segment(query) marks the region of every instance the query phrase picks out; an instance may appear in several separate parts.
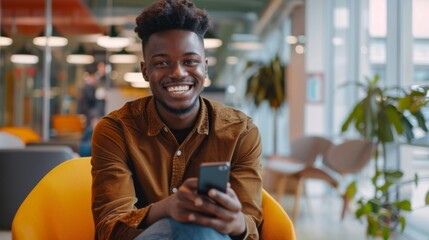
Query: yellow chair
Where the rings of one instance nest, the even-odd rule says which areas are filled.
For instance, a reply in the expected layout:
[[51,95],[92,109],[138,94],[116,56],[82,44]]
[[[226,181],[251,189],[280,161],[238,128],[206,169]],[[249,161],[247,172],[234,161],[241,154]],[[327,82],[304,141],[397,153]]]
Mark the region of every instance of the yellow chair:
[[56,115],[53,115],[52,120],[52,126],[56,133],[61,136],[63,135],[78,134],[76,135],[82,134],[85,128],[85,118],[83,115],[67,114],[60,114]]
[[[94,226],[91,209],[91,187],[92,180],[90,171],[91,167],[90,162],[90,157],[84,157],[67,161],[57,166],[42,179],[27,197],[18,210],[13,221],[12,228],[12,239],[18,240],[22,239],[43,240],[55,239],[70,240],[80,239],[78,240],[94,239]],[[264,222],[262,230],[263,239],[268,240],[286,239],[291,240],[295,240],[295,234],[292,222],[286,213],[281,207],[267,192],[263,191],[263,198],[262,202]]]
[[262,202],[262,207],[264,223],[263,222],[262,230],[261,239],[268,240],[295,240],[296,238],[294,227],[292,222],[290,218],[278,202],[268,193],[263,189]]
[[23,202],[15,215],[12,225],[12,239],[18,239],[47,240],[51,239],[76,240],[94,239],[94,226],[91,209],[91,185],[92,181],[91,172],[90,157],[67,160],[54,168],[44,176]]

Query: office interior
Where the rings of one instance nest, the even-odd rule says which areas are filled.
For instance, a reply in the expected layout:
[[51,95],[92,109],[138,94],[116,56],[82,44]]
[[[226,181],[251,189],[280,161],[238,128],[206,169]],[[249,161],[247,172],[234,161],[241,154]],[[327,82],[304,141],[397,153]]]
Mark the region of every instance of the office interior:
[[[423,0],[210,0],[195,0],[196,5],[207,10],[214,23],[205,40],[209,69],[205,90],[202,95],[241,110],[253,118],[261,133],[263,144],[263,166],[274,156],[288,156],[291,151],[291,142],[304,136],[321,136],[339,144],[350,139],[361,139],[361,135],[351,127],[343,133],[341,127],[353,108],[365,95],[362,85],[377,75],[380,87],[422,91],[424,99],[429,100],[429,0]],[[62,145],[71,147],[75,157],[79,155],[79,145],[88,120],[78,112],[80,91],[88,74],[86,68],[99,62],[104,63],[105,79],[99,83],[101,98],[105,99],[104,109],[106,114],[120,107],[128,101],[150,95],[150,90],[140,73],[142,57],[141,42],[134,32],[135,18],[153,0],[0,0],[0,131],[15,127],[31,129],[39,138],[34,146]],[[293,219],[298,239],[365,239],[367,222],[354,218],[355,204],[351,204],[343,220],[340,216],[342,201],[338,191],[345,191],[344,183],[336,190],[323,181],[309,179],[305,184],[298,213]],[[419,184],[406,186],[414,210],[406,215],[407,223],[404,233],[397,229],[391,234],[391,239],[428,239],[429,207],[425,206],[429,196],[425,195],[429,188],[429,135],[421,127],[414,127],[411,142],[400,136],[386,146],[389,168],[402,170],[404,182],[419,176]],[[262,66],[268,66],[277,56],[283,73],[283,96],[277,109],[264,100],[259,105],[247,92],[250,77]],[[372,159],[361,171],[349,175],[344,179],[358,179],[360,193],[365,196],[372,192],[370,183],[375,163]],[[292,217],[294,194],[289,189],[280,197],[275,190],[270,191]],[[46,36],[62,38],[64,43],[53,47],[45,42],[38,43],[35,39]],[[420,108],[425,122],[429,125],[429,104]],[[1,229],[0,239],[11,239],[10,229]],[[115,38],[125,41],[122,45],[109,46]],[[319,155],[314,164],[321,167],[323,161]],[[26,57],[23,61],[16,58],[25,51]],[[84,57],[73,61],[73,57]],[[409,120],[415,125],[417,120]]]

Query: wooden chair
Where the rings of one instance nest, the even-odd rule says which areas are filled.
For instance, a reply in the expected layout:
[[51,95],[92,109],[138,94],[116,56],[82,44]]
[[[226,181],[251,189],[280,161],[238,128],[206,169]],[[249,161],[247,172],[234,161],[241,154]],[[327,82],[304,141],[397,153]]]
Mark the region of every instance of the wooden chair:
[[[50,239],[76,240],[74,239],[87,240],[94,239],[95,232],[91,208],[91,185],[92,183],[90,157],[84,157],[67,161],[61,164],[48,173],[37,185],[21,205],[14,219],[12,227],[12,238],[16,240],[25,239],[41,240]],[[295,231],[291,220],[282,208],[267,192],[263,191],[262,203],[264,223],[262,229],[262,238],[270,240],[296,240]]]
[[[297,174],[300,179],[319,179],[325,181],[334,188],[338,188],[341,182],[344,185],[343,179],[345,175],[358,173],[366,166],[372,157],[373,145],[369,140],[356,139],[354,140],[347,140],[337,145],[333,145],[329,150],[323,160],[323,165],[321,169],[313,166],[310,166],[301,171]],[[343,206],[341,214],[341,218],[343,219],[348,206],[349,200],[341,193],[343,201]],[[299,194],[302,191],[298,190]]]
[[266,187],[270,187],[266,185],[273,185],[276,198],[279,200],[284,196],[288,183],[295,181],[296,185],[294,188],[295,197],[293,209],[293,218],[297,219],[301,193],[302,191],[304,178],[299,174],[306,168],[312,167],[318,156],[325,156],[329,148],[333,145],[331,141],[325,138],[317,136],[305,136],[294,140],[291,144],[291,150],[289,156],[272,156],[269,158],[265,167],[265,173],[264,180],[271,182],[263,184]]

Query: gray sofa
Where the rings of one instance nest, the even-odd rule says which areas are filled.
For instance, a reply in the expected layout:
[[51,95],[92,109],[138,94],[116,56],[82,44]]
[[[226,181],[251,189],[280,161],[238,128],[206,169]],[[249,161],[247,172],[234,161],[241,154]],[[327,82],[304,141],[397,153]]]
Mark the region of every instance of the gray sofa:
[[24,148],[6,149],[0,149],[0,224],[0,229],[11,229],[13,218],[20,205],[34,187],[43,177],[47,173],[57,165],[76,156],[70,147],[62,146],[28,146]]

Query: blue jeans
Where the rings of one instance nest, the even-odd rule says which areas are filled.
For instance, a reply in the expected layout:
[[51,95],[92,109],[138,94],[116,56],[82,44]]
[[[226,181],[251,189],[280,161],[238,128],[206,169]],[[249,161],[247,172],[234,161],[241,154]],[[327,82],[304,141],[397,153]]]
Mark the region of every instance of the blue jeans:
[[171,240],[230,240],[229,235],[221,233],[211,228],[196,224],[190,223],[181,223],[176,221],[171,218],[165,218],[158,221],[153,224],[142,233],[133,240],[162,240],[166,239]]

